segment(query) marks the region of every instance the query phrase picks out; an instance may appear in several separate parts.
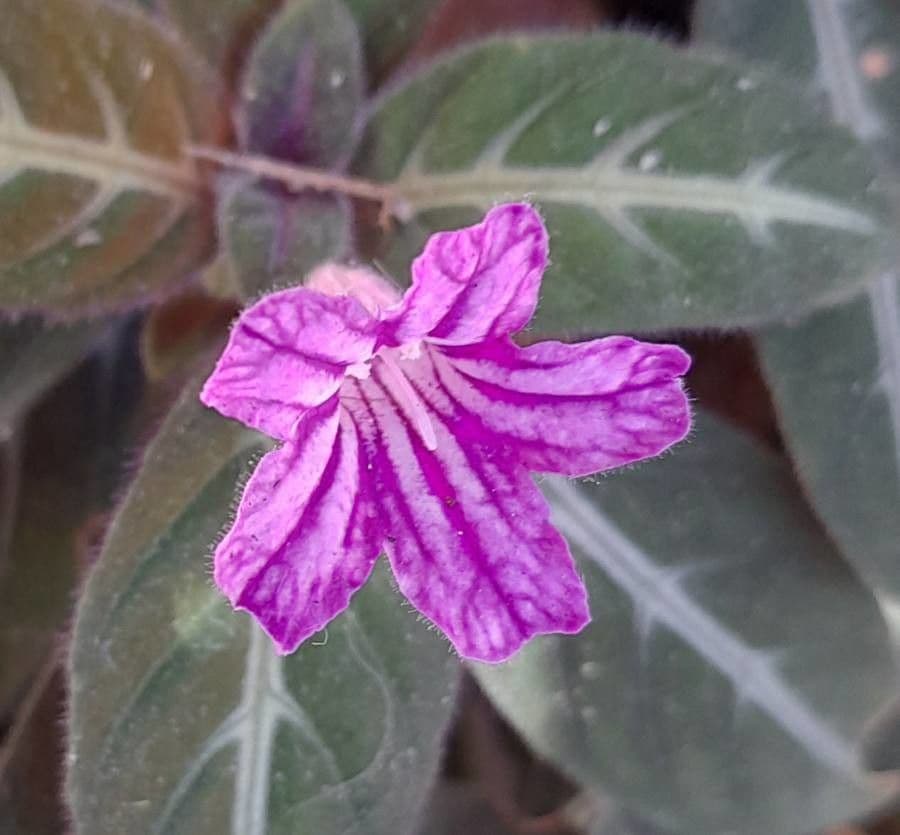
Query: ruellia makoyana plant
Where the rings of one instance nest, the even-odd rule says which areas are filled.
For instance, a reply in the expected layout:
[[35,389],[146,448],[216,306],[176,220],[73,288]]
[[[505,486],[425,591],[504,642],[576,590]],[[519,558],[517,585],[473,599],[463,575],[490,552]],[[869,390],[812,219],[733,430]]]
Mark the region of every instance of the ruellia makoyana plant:
[[880,814],[883,833],[898,797],[897,635],[900,600],[900,311],[896,245],[900,184],[900,8],[887,0],[699,0],[681,4],[683,44],[615,20],[636,3],[580,0],[499,4],[426,0],[0,0],[0,832],[221,835],[446,835],[464,832],[803,835]]

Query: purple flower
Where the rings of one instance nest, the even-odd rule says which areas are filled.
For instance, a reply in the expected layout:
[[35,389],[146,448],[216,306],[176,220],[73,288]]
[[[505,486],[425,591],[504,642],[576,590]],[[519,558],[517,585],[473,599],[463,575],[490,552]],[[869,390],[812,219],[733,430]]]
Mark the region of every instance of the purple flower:
[[233,526],[215,551],[215,581],[236,607],[250,611],[286,654],[344,610],[384,550],[403,594],[447,635],[462,657],[492,662],[504,660],[536,633],[578,633],[590,620],[585,589],[563,538],[549,522],[547,504],[530,475],[531,471],[581,476],[656,455],[686,435],[691,419],[680,379],[691,362],[681,348],[614,336],[574,345],[546,341],[522,349],[509,339],[532,319],[548,254],[547,234],[539,216],[529,205],[499,205],[474,227],[434,235],[413,265],[413,284],[403,297],[373,272],[330,265],[316,271],[306,286],[266,295],[242,314],[201,396],[204,403],[282,442],[262,459],[246,487]]

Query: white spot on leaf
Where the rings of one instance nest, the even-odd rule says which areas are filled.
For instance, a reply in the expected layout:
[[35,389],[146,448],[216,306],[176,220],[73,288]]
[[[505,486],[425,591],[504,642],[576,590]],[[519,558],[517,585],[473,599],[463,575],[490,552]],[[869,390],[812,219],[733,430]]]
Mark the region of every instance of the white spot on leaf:
[[647,172],[656,168],[659,164],[661,162],[662,156],[661,152],[654,150],[650,150],[641,155],[638,162],[638,169],[643,172]]
[[611,128],[611,123],[606,119],[601,119],[597,120],[593,126],[592,131],[593,136],[600,137],[608,133]]

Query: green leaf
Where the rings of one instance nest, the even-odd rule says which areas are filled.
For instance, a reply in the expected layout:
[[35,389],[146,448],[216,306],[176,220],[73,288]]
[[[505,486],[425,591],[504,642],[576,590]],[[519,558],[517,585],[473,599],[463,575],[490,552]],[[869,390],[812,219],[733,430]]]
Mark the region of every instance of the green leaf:
[[597,787],[671,833],[726,832],[747,835],[804,833],[867,812],[886,797],[858,765],[857,745],[865,723],[896,689],[888,635],[875,601],[845,566],[813,520],[793,484],[788,466],[729,427],[701,414],[692,440],[665,458],[595,483],[545,482],[556,523],[580,561],[589,589],[594,621],[580,636],[539,639],[503,667],[476,666],[474,672],[498,707],[534,747],[587,789]]
[[542,332],[567,333],[741,324],[771,320],[847,296],[885,260],[884,202],[874,187],[870,162],[843,131],[833,128],[796,90],[757,73],[748,89],[746,71],[630,35],[602,34],[594,36],[515,37],[489,41],[442,61],[385,96],[376,109],[357,157],[357,173],[392,183],[415,221],[384,237],[375,253],[401,277],[428,231],[474,220],[496,201],[530,199],[539,205],[549,225],[553,258],[535,328]]
[[172,24],[205,59],[209,65],[221,73],[229,75],[234,70],[233,63],[266,20],[278,7],[282,0],[138,0],[146,5],[154,7],[164,20]]
[[263,833],[401,833],[412,829],[436,768],[459,668],[440,640],[404,609],[384,570],[378,570],[345,614],[291,657],[280,657],[246,615],[233,612],[209,580],[208,553],[227,519],[236,487],[262,449],[260,437],[200,407],[196,384],[188,389],[147,451],[144,464],[119,511],[78,610],[70,670],[72,694],[68,791],[78,831],[100,834],[130,832],[256,835]]
[[[786,442],[818,511],[846,556],[880,595],[889,612],[900,606],[900,511],[900,291],[895,270],[879,276],[859,298],[797,324],[770,328],[756,334],[765,376],[773,392]],[[727,22],[721,18],[720,4],[706,1],[698,6],[698,32],[752,57],[774,61],[805,80],[824,97],[834,116],[876,151],[895,190],[900,193],[900,76],[893,50],[900,33],[900,11],[893,3],[822,0],[792,4],[787,14],[783,4],[773,1],[730,3]]]
[[[343,167],[355,145],[364,85],[359,35],[354,20],[342,3],[331,0],[293,0],[271,19],[252,51],[242,81],[236,118],[240,143],[243,149],[325,168]],[[322,261],[346,256],[351,249],[352,221],[349,204],[343,197],[305,192],[298,195],[247,176],[227,176],[220,188],[218,219],[220,237],[237,288],[245,300],[278,287],[298,284],[309,270]]]
[[222,248],[232,280],[243,299],[250,300],[276,288],[297,285],[313,267],[324,261],[345,258],[352,249],[352,220],[349,203],[344,198],[307,192],[292,196],[248,177],[236,177],[226,182],[220,191],[218,222]]
[[48,310],[60,316],[132,306],[171,289],[207,256],[213,228],[195,164],[183,151],[185,143],[210,141],[219,126],[216,83],[140,14],[85,0],[9,0],[4,5],[0,44],[0,306],[16,310]]
[[[328,0],[294,0],[270,20],[250,56],[241,87],[237,117],[239,139],[243,149],[325,168],[343,168],[356,142],[364,82],[359,36],[354,20],[342,3]],[[308,191],[298,194],[247,176],[228,176],[221,182],[218,212],[219,233],[234,283],[243,299],[252,299],[273,288],[298,284],[310,269],[322,261],[343,257],[351,251],[352,219],[347,199]]]
[[24,320],[14,324],[0,323],[0,442],[11,435],[18,420],[48,389],[81,361],[108,330],[108,326],[95,322],[61,326],[46,326],[36,320]]
[[733,0],[726,4],[712,0],[697,0],[692,28],[696,42],[723,47],[746,59],[756,62],[769,62],[791,77],[809,84],[813,95],[818,95],[837,121],[851,130],[862,142],[873,147],[879,158],[889,163],[895,171],[900,169],[900,92],[897,44],[900,39],[900,14],[892,0],[808,0],[787,4],[772,0]]
[[345,164],[355,144],[365,81],[359,35],[353,18],[340,0],[293,0],[274,16],[261,34],[250,55],[240,88],[236,119],[241,146],[248,151],[276,156],[313,166],[332,168]]
[[817,510],[847,558],[889,606],[900,606],[900,509],[900,299],[895,278],[884,277],[859,300],[819,314],[798,326],[770,328],[756,334],[765,376],[774,396],[782,429],[800,477],[814,501]]
[[367,66],[370,78],[376,81],[383,80],[387,73],[397,65],[412,44],[418,39],[430,17],[441,4],[441,0],[343,0],[356,19],[363,35]]
[[[136,0],[143,5],[158,10],[162,17],[172,23],[207,60],[209,64],[230,76],[243,61],[243,54],[256,33],[279,8],[280,0]],[[412,43],[418,38],[431,14],[440,5],[440,0],[344,0],[343,4],[356,20],[363,38],[363,47],[370,78],[379,81],[399,62]]]

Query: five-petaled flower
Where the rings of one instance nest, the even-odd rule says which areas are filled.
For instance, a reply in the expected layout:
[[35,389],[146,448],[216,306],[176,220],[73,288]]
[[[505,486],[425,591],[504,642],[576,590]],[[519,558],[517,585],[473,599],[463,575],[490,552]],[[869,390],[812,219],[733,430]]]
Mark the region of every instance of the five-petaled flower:
[[686,436],[691,419],[680,379],[690,362],[680,348],[613,336],[575,345],[551,341],[520,348],[509,338],[532,319],[548,254],[547,234],[538,214],[527,204],[497,206],[477,226],[434,235],[413,265],[412,287],[401,297],[385,280],[366,270],[329,265],[315,271],[307,285],[266,295],[242,314],[201,396],[204,403],[282,442],[263,458],[247,483],[233,526],[214,552],[215,581],[236,607],[250,611],[286,654],[344,610],[385,551],[402,593],[447,635],[462,657],[492,662],[504,660],[536,633],[578,633],[590,620],[585,591],[566,544],[549,520],[548,506],[529,472],[582,476],[655,455]]

